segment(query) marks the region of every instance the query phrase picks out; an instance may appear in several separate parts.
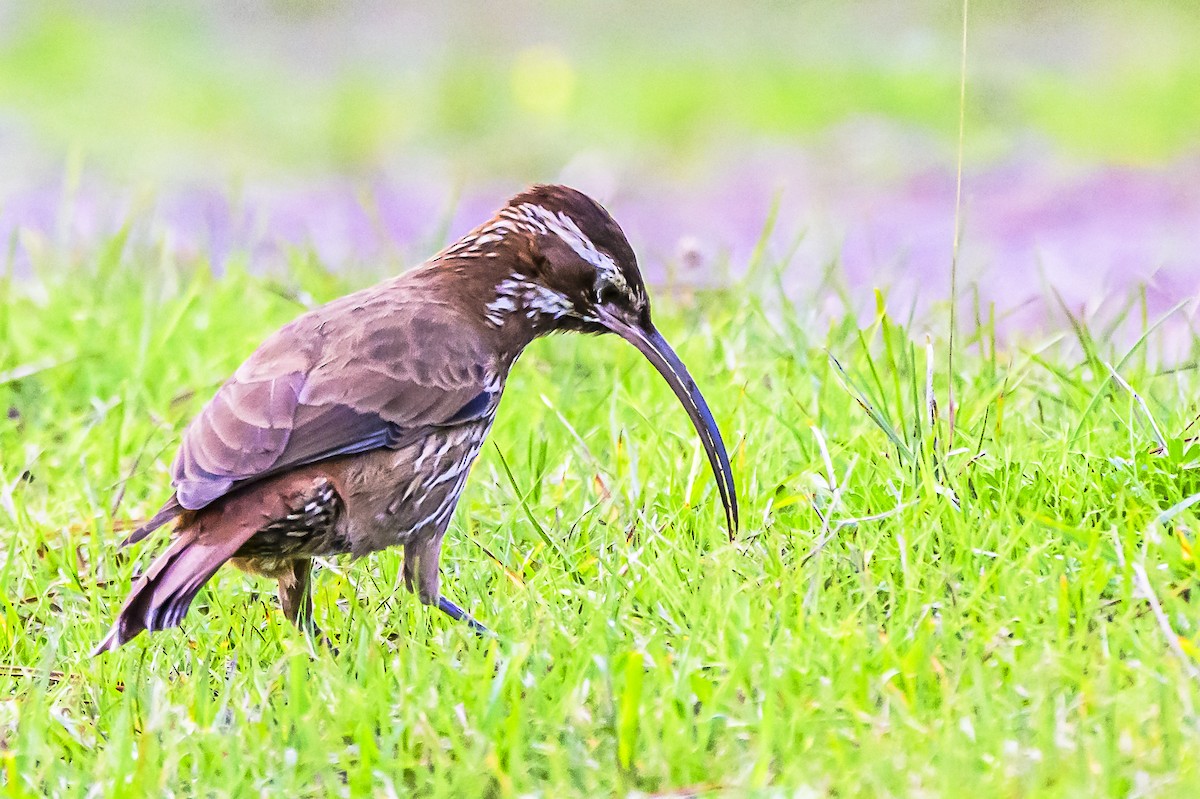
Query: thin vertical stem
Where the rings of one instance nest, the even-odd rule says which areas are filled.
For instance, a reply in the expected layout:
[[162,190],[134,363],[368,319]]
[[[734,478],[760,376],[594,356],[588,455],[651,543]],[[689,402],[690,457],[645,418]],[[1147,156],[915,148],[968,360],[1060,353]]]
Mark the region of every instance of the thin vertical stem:
[[953,449],[956,414],[957,409],[954,394],[954,350],[957,319],[957,301],[958,291],[957,280],[959,253],[961,238],[961,200],[963,152],[965,121],[965,97],[966,81],[968,14],[969,0],[963,0],[962,9],[962,33],[961,46],[959,118],[955,202],[953,242],[951,266],[950,307],[950,325],[948,351],[948,407],[949,433],[947,439],[947,447]]

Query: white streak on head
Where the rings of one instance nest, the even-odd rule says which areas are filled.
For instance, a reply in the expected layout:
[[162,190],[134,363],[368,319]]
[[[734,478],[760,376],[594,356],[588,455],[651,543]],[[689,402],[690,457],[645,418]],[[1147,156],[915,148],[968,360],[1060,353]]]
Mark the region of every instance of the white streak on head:
[[589,238],[584,234],[575,221],[563,212],[554,213],[537,204],[525,203],[518,208],[538,232],[555,234],[586,262],[593,266],[602,277],[623,288],[627,283],[612,258],[599,250]]
[[[494,219],[471,236],[451,246],[443,255],[456,258],[497,257],[496,251],[485,251],[486,246],[503,240],[508,234],[520,232],[556,236],[565,243],[583,260],[596,270],[598,280],[611,284],[624,293],[629,294],[630,290],[624,275],[610,256],[599,250],[573,219],[563,212],[553,212],[535,203],[523,203],[517,206],[505,207]],[[570,302],[556,294],[562,303],[541,302],[546,306]]]

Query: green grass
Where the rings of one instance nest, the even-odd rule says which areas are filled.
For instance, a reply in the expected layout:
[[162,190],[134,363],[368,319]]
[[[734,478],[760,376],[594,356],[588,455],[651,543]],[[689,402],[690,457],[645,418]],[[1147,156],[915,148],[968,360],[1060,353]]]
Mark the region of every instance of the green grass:
[[[176,265],[114,242],[74,264],[44,263],[35,280],[0,289],[0,525],[0,731],[0,783],[6,796],[288,795],[585,796],[688,789],[716,795],[913,796],[988,796],[1197,796],[1200,783],[1200,615],[1196,542],[1199,452],[1183,439],[1197,406],[1195,373],[1156,374],[1144,349],[1125,354],[1081,331],[1082,358],[1061,347],[997,348],[985,327],[955,357],[956,428],[949,440],[943,348],[935,339],[932,389],[943,410],[929,414],[925,340],[883,313],[864,330],[844,319],[814,338],[805,311],[759,302],[770,282],[760,275],[734,290],[711,294],[657,291],[659,323],[692,368],[728,438],[743,506],[741,536],[729,543],[702,452],[669,391],[632,349],[614,338],[557,337],[534,344],[515,369],[495,428],[453,521],[443,562],[444,588],[499,632],[500,641],[481,640],[403,593],[398,551],[326,566],[316,576],[317,621],[339,642],[340,655],[316,651],[275,610],[272,584],[226,569],[201,594],[181,630],[144,637],[115,654],[89,659],[132,578],[162,546],[161,537],[126,554],[115,549],[124,529],[166,498],[168,462],[182,425],[263,335],[301,311],[295,297],[331,298],[349,287],[300,255],[289,274],[271,280],[236,271],[216,280],[202,264]],[[1108,361],[1139,394],[1167,445],[1160,453],[1145,410],[1109,376]],[[522,500],[554,544],[549,547],[523,511]],[[1153,604],[1178,636],[1173,652]]]

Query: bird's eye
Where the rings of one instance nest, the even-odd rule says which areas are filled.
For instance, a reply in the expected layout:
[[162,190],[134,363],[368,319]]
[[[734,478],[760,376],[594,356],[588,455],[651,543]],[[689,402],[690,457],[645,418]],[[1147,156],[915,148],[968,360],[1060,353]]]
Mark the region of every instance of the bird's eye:
[[623,293],[613,282],[607,281],[601,281],[597,287],[597,298],[599,304],[619,304],[623,297]]

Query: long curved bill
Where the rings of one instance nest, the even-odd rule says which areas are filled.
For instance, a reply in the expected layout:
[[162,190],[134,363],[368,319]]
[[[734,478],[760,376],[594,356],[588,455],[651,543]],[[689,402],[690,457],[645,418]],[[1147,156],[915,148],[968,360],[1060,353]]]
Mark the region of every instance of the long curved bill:
[[600,321],[609,329],[631,343],[650,361],[670,386],[686,410],[702,442],[715,477],[725,511],[731,541],[739,525],[736,491],[728,456],[718,427],[701,393],[681,360],[660,333],[652,326],[645,328],[602,306],[597,309]]

